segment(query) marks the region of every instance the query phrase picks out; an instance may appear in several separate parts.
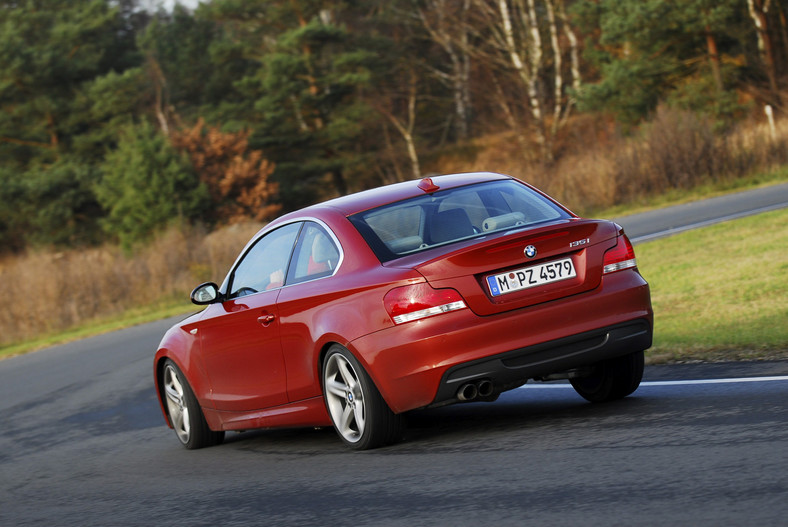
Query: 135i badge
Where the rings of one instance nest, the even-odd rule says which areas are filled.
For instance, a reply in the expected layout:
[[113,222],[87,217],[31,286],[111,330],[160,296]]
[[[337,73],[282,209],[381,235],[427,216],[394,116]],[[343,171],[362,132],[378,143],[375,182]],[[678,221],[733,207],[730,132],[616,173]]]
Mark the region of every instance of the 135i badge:
[[572,248],[584,245],[590,243],[590,238],[585,238],[587,239],[583,239],[571,242],[569,245],[570,248]]

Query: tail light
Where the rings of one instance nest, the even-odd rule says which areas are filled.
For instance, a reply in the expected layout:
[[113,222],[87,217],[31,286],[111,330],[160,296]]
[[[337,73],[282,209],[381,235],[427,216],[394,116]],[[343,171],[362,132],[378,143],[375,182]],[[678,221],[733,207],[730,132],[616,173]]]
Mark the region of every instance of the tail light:
[[453,289],[433,289],[427,282],[393,289],[384,296],[384,306],[396,325],[466,308],[467,307],[460,293]]
[[608,250],[604,255],[603,268],[603,274],[611,273],[622,270],[633,268],[637,266],[635,255],[632,245],[625,234],[618,236],[616,246]]

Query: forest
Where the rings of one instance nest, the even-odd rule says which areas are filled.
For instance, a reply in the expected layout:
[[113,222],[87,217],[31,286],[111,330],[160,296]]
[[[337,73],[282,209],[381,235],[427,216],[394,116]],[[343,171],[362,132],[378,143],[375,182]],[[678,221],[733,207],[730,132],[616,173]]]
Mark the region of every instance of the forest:
[[[175,222],[211,229],[249,220],[262,221],[329,197],[434,173],[479,168],[510,171],[582,206],[616,204],[641,193],[689,185],[703,178],[735,177],[762,167],[752,160],[761,155],[769,163],[788,163],[785,144],[775,142],[775,124],[783,123],[788,95],[788,2],[784,0],[210,0],[190,9],[176,4],[172,11],[143,9],[137,0],[0,0],[0,253],[12,254],[38,247],[87,247],[109,242],[131,248]],[[773,144],[757,154],[741,133],[742,123],[771,124]],[[603,151],[613,182],[594,186],[594,174],[580,175],[591,163],[590,147]],[[589,198],[594,191],[606,200]]]

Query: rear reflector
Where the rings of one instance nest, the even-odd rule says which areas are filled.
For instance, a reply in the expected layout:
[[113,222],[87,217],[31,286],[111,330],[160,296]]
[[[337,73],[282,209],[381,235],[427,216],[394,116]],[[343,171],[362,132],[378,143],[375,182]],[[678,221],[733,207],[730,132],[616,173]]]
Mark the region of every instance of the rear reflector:
[[384,306],[396,325],[462,309],[467,307],[459,292],[453,289],[434,289],[426,283],[415,284],[415,285],[400,287],[389,291],[384,298]]
[[614,272],[637,267],[637,265],[633,248],[627,236],[622,234],[618,237],[616,246],[608,250],[604,255],[603,268],[603,274],[608,274]]

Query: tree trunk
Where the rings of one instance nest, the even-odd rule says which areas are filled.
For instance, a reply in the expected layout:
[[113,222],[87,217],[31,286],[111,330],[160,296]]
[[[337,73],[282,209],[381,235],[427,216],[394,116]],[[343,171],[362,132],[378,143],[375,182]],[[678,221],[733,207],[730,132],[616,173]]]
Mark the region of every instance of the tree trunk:
[[153,79],[155,90],[155,114],[162,132],[169,137],[169,122],[167,112],[168,103],[167,84],[164,74],[157,60],[152,55],[148,55],[147,60],[150,73]]
[[724,87],[721,73],[720,58],[716,41],[709,25],[706,25],[705,30],[705,34],[710,64],[715,85],[718,95],[722,94],[724,91]]
[[783,49],[784,56],[788,61],[788,21],[786,18],[785,10],[780,2],[776,4],[779,11],[780,29],[784,51]]
[[462,30],[460,44],[461,59],[460,66],[460,82],[462,114],[462,132],[464,139],[471,135],[470,126],[472,115],[472,105],[470,84],[471,68],[471,63],[469,51],[469,44],[467,22],[466,18],[471,6],[471,0],[464,0],[463,4],[462,19]]
[[516,139],[524,155],[527,151],[529,144],[519,124],[507,102],[507,98],[501,85],[494,72],[491,72],[492,81],[497,93],[496,101],[504,116],[504,119],[515,134]]
[[[470,0],[463,0],[459,15],[448,12],[447,0],[432,0],[428,5],[428,10],[419,9],[418,14],[422,24],[429,34],[431,39],[440,46],[449,57],[451,68],[448,73],[437,68],[433,69],[438,78],[450,86],[453,95],[455,120],[458,138],[463,140],[468,138],[470,134],[469,130],[471,102],[470,95],[470,57],[468,51],[468,37],[467,14],[470,8]],[[435,21],[431,21],[428,12],[434,13]],[[456,7],[454,3],[450,2],[450,7]]]
[[[557,0],[559,16],[563,25],[564,32],[570,45],[570,53],[572,88],[575,93],[579,92],[581,85],[580,65],[579,54],[579,46],[577,37],[569,22],[564,3],[564,0]],[[575,101],[573,95],[567,100],[566,110],[560,126],[563,126]]]
[[405,181],[406,179],[402,173],[398,161],[399,156],[395,153],[395,149],[392,143],[389,131],[389,128],[385,123],[381,125],[382,131],[382,135],[386,149],[390,158],[390,164],[394,173],[394,177],[393,178],[387,174],[384,168],[378,163],[379,168],[378,171],[383,182],[387,184]]
[[55,124],[54,116],[49,112],[47,112],[46,117],[47,121],[47,125],[50,135],[50,144],[53,149],[57,148],[59,144],[59,138]]
[[411,169],[413,178],[420,179],[421,175],[420,163],[413,133],[415,127],[416,115],[417,89],[417,80],[415,72],[411,72],[409,83],[407,106],[408,109],[407,122],[403,123],[399,118],[386,108],[379,106],[377,108],[392,124],[400,134],[406,145],[407,154],[411,164]]
[[549,27],[551,46],[553,52],[554,72],[553,78],[554,90],[553,113],[553,122],[551,128],[551,143],[555,141],[561,119],[563,104],[563,64],[562,55],[558,37],[558,30],[554,8],[552,0],[546,0],[545,4]]
[[412,76],[408,102],[408,124],[402,134],[407,146],[408,155],[411,162],[411,166],[414,179],[421,179],[421,174],[420,163],[413,135],[413,131],[415,124],[415,119],[416,93],[417,89],[415,75]]
[[779,108],[779,93],[774,55],[773,43],[768,30],[768,20],[766,15],[769,9],[771,0],[747,0],[749,12],[755,26],[758,39],[758,45],[767,73],[772,100]]
[[330,172],[331,179],[336,189],[340,196],[347,195],[348,191],[347,184],[343,175],[341,169],[337,169]]
[[514,27],[510,11],[506,0],[499,0],[498,5],[506,51],[513,67],[526,87],[536,140],[539,147],[542,158],[546,160],[552,160],[552,153],[549,147],[544,126],[544,117],[538,91],[538,73],[542,64],[542,52],[541,37],[538,26],[534,23],[536,19],[534,0],[528,0],[528,9],[521,3],[520,8],[523,18],[523,26],[529,30],[529,35],[526,36],[527,44],[526,63],[522,58],[514,36]]

